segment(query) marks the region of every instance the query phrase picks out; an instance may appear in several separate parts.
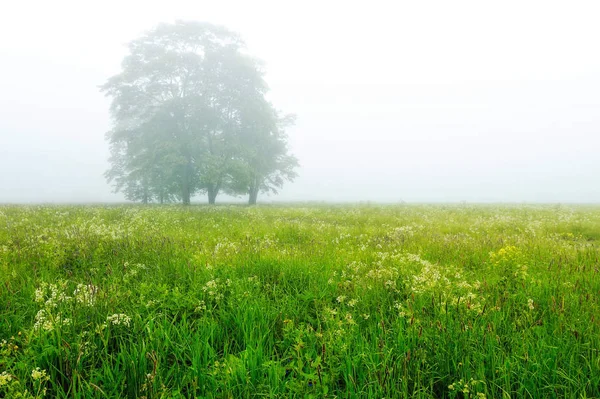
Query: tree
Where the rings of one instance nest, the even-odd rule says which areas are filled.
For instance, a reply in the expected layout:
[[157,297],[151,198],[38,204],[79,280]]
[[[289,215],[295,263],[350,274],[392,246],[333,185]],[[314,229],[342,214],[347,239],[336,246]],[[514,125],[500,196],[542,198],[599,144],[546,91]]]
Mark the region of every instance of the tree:
[[170,202],[178,198],[177,191],[177,176],[173,174],[179,163],[174,154],[173,143],[160,137],[161,129],[156,126],[147,126],[142,124],[139,128],[129,129],[122,128],[111,131],[106,135],[111,144],[111,156],[110,160],[112,167],[104,174],[109,182],[114,182],[116,191],[122,191],[127,199],[144,203],[155,201],[162,203]]
[[255,205],[259,192],[268,192],[277,193],[286,181],[293,181],[297,175],[295,170],[299,165],[296,157],[288,154],[286,128],[293,125],[296,117],[292,115],[281,116],[264,98],[255,98],[247,102],[242,114],[242,122],[240,128],[243,147],[241,161],[235,174],[235,183],[238,190],[242,189],[249,195],[248,204]]
[[[214,105],[218,93],[210,92],[214,87],[208,60],[215,58],[221,53],[239,52],[243,44],[237,35],[223,28],[208,24],[192,22],[178,22],[172,25],[163,24],[129,44],[130,55],[126,56],[122,64],[123,72],[109,79],[101,89],[112,98],[111,113],[115,124],[114,128],[108,135],[111,144],[112,166],[107,175],[109,181],[115,181],[115,190],[123,190],[128,198],[146,201],[153,189],[163,190],[166,197],[177,195],[185,204],[189,204],[192,195],[201,188],[199,173],[205,151],[205,136],[212,126],[215,114]],[[152,171],[161,171],[160,175],[167,179],[176,179],[176,184],[161,184],[157,187],[151,187],[158,179],[151,179]]]
[[213,53],[206,57],[205,68],[207,79],[206,93],[211,97],[207,97],[210,110],[210,117],[201,114],[197,116],[205,121],[203,140],[203,161],[200,171],[202,189],[207,191],[209,204],[214,204],[216,197],[221,190],[231,193],[232,177],[241,150],[239,138],[240,112],[242,105],[248,98],[259,97],[264,97],[267,87],[258,61],[231,49]]
[[287,155],[285,137],[276,113],[264,99],[267,89],[260,62],[244,53],[244,44],[238,35],[218,26],[195,22],[178,22],[174,24],[162,24],[129,44],[129,54],[123,59],[122,72],[112,77],[100,88],[106,95],[112,97],[111,110],[114,126],[107,135],[111,152],[111,166],[105,175],[117,191],[122,191],[128,199],[146,203],[151,201],[166,202],[177,199],[188,205],[196,192],[207,192],[209,203],[214,203],[219,192],[223,190],[229,193],[249,193],[254,202],[259,190],[276,190],[284,181],[293,179],[296,159]]

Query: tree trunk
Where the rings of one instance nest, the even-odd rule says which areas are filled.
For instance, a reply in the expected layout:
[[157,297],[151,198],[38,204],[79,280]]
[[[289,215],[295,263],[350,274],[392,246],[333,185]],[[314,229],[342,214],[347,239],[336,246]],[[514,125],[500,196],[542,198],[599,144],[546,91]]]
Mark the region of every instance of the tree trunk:
[[208,198],[208,203],[212,205],[214,205],[216,200],[216,198],[220,190],[221,183],[219,180],[218,182],[213,184],[209,184],[207,188]]
[[251,188],[250,191],[249,195],[249,199],[248,204],[251,205],[256,205],[257,200],[258,190],[257,188]]
[[142,195],[142,203],[144,204],[148,204],[149,200],[149,194],[148,185],[146,179],[143,179],[141,183],[142,185],[143,194]]
[[190,205],[191,199],[191,182],[190,184],[191,176],[190,170],[191,168],[189,164],[184,166],[183,174],[182,179],[182,201],[183,205]]
[[252,180],[249,190],[249,199],[248,204],[251,205],[256,205],[258,193],[261,186],[262,181],[255,175]]
[[190,205],[191,194],[190,189],[190,185],[189,180],[187,176],[187,173],[185,173],[183,178],[182,185],[182,203],[185,205]]
[[184,185],[184,187],[182,191],[182,201],[183,205],[190,205],[190,200],[191,194],[190,196],[189,186]]
[[217,190],[213,189],[209,189],[208,192],[208,203],[212,205],[216,204],[215,203],[218,192]]

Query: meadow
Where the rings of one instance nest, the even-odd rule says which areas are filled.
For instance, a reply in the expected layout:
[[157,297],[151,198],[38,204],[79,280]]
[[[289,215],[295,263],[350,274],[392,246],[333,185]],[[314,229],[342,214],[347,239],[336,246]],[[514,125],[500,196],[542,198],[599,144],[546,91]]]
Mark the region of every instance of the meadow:
[[0,206],[0,398],[516,398],[600,398],[600,207],[547,205],[343,205],[288,206]]

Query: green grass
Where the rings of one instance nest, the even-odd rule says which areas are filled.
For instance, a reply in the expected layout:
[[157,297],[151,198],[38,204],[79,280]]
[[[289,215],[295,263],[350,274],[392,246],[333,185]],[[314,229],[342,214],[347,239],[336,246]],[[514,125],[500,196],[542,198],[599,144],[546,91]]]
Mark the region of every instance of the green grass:
[[226,207],[146,207],[0,206],[0,398],[35,397],[80,398],[151,398],[403,398],[503,398],[516,397],[581,398],[600,397],[600,208],[555,206],[402,206]]

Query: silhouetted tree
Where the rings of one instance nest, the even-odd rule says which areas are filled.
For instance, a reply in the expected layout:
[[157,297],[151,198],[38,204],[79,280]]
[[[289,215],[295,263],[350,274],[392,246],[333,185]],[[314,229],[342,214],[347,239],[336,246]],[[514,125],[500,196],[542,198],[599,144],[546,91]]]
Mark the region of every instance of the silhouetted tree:
[[248,101],[243,109],[240,127],[240,138],[241,142],[240,161],[234,174],[234,185],[239,190],[243,189],[249,195],[248,204],[255,205],[259,192],[268,192],[277,193],[286,181],[293,181],[297,175],[295,170],[298,166],[298,160],[292,155],[288,154],[286,128],[294,124],[295,118],[292,114],[281,117],[271,104],[262,98],[256,98],[252,101]]
[[123,59],[122,72],[112,77],[100,88],[106,95],[112,97],[111,112],[115,127],[107,134],[111,152],[111,167],[106,173],[107,179],[130,200],[145,202],[156,201],[165,202],[177,199],[188,205],[192,195],[198,192],[206,192],[210,203],[214,203],[219,192],[223,190],[229,193],[248,193],[255,203],[258,191],[280,187],[285,179],[292,179],[296,159],[287,155],[285,139],[276,114],[264,99],[267,89],[260,63],[244,53],[244,45],[239,36],[221,27],[199,22],[178,22],[174,24],[162,24],[129,44],[129,54]]

